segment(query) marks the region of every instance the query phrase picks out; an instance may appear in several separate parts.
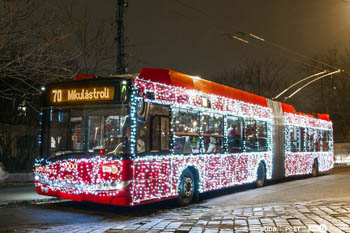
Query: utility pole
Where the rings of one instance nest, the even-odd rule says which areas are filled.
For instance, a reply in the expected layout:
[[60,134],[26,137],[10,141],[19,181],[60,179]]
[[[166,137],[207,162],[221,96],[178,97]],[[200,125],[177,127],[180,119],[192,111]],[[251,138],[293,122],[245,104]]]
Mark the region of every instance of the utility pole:
[[116,8],[116,18],[115,20],[117,28],[117,34],[115,39],[117,44],[117,48],[116,69],[116,73],[119,74],[124,74],[128,71],[127,70],[125,59],[125,50],[124,29],[124,23],[123,19],[124,15],[124,8],[128,7],[128,3],[124,0],[116,0],[117,3]]

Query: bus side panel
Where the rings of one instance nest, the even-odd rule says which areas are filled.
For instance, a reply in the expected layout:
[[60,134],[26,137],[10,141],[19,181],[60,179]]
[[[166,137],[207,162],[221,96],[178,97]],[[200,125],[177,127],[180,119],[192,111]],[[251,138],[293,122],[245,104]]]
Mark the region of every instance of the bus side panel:
[[319,170],[321,172],[330,170],[333,166],[334,161],[333,160],[333,156],[332,152],[313,152],[295,153],[291,153],[291,152],[286,154],[286,158],[285,162],[286,172],[285,176],[287,177],[297,175],[302,175],[311,174],[315,158],[316,159],[318,160]]
[[235,179],[235,184],[240,184],[247,183],[248,181],[248,155],[246,154],[236,154],[236,160]]
[[297,175],[302,175],[309,174],[312,172],[312,168],[314,160],[317,156],[316,157],[316,153],[306,152],[304,153],[286,153],[285,164],[285,176],[287,177]]
[[139,204],[142,202],[150,200],[157,200],[169,196],[171,192],[170,180],[171,170],[170,163],[171,165],[171,157],[159,156],[161,157],[145,158],[139,158],[134,161],[134,178],[132,192],[132,198],[133,204]]
[[320,153],[318,157],[319,167],[319,171],[323,172],[332,169],[334,165],[334,157],[333,152],[322,152],[324,153]]
[[257,171],[258,167],[261,162],[265,165],[266,173],[266,177],[267,179],[271,179],[272,175],[272,153],[270,152],[251,152],[253,153],[237,154],[235,155],[236,157],[235,182],[234,185],[238,185],[252,182],[256,181],[257,175]]
[[222,160],[221,161],[221,178],[222,176],[221,184],[224,188],[225,187],[233,186],[235,181],[235,172],[236,162],[236,158],[233,153],[228,155],[221,155]]
[[217,189],[221,187],[221,180],[220,182],[222,167],[220,166],[221,164],[221,156],[223,155],[206,155],[208,156],[206,161],[205,172],[205,189],[208,191]]

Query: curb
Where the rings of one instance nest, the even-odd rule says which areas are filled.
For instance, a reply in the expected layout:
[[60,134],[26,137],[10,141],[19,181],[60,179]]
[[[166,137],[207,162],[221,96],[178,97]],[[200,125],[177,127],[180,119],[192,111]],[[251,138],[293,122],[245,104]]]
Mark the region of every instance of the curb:
[[32,200],[21,200],[9,201],[5,201],[1,203],[0,204],[0,208],[5,207],[17,206],[22,205],[36,204],[53,203],[67,201],[67,200],[60,199],[56,197],[51,197],[53,198],[36,199]]
[[34,182],[34,173],[8,173],[8,175],[6,179],[3,181],[6,183],[21,183]]

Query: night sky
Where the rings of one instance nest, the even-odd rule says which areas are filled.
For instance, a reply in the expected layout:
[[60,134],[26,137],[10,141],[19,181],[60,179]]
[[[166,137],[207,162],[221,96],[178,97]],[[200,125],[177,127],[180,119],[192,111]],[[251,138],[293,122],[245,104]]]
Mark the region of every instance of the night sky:
[[[210,76],[253,58],[265,58],[278,59],[282,55],[279,50],[262,43],[252,42],[247,44],[225,37],[222,33],[242,31],[255,34],[299,53],[312,56],[334,48],[341,49],[347,47],[350,39],[350,1],[340,0],[272,0],[268,1],[256,0],[222,0],[218,1],[206,0],[129,0],[129,6],[125,13],[125,27],[129,46],[126,51],[129,55],[129,72],[139,72],[141,67],[151,67],[168,68],[178,71],[204,77]],[[94,1],[88,0],[74,0],[76,6],[86,6],[90,15],[98,21],[99,19],[114,18],[115,0]]]

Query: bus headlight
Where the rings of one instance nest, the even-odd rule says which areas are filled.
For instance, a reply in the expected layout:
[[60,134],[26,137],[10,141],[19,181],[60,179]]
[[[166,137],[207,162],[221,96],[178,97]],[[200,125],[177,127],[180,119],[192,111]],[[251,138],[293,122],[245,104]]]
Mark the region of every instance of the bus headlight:
[[116,188],[117,190],[121,190],[127,187],[132,181],[122,181],[124,182],[119,182],[116,184]]

